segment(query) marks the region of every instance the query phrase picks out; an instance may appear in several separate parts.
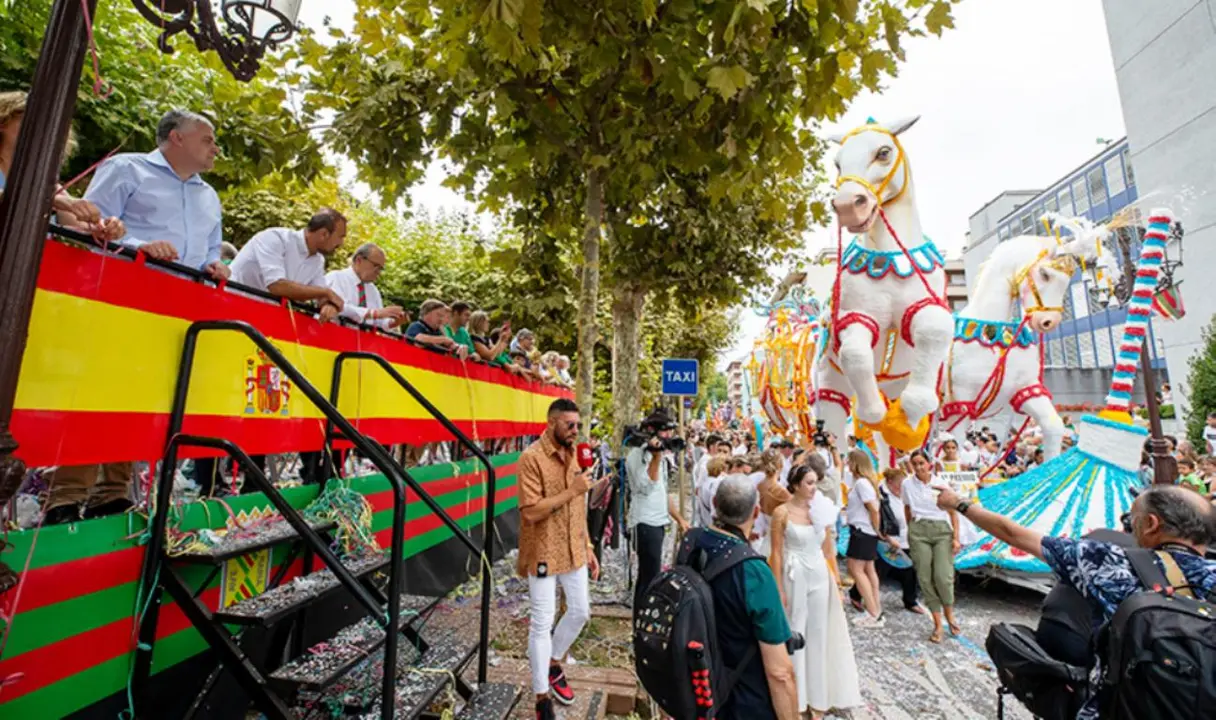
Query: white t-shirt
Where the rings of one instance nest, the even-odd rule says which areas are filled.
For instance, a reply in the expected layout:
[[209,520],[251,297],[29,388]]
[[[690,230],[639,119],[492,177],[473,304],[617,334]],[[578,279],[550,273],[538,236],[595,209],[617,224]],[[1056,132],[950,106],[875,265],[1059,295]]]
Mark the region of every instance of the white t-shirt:
[[[345,301],[341,315],[357,322],[365,322],[367,314],[371,311],[384,308],[381,295],[374,283],[363,283],[351,267],[328,272],[325,277],[326,283]],[[384,318],[370,322],[386,328],[391,322],[388,318]],[[359,287],[363,284],[363,303],[359,304]]]
[[849,525],[872,537],[878,534],[872,524],[868,508],[867,510],[865,503],[878,503],[878,497],[872,482],[864,478],[855,478],[850,474],[846,474],[850,488],[847,501],[846,518]]
[[[878,485],[887,495],[889,504],[897,519],[900,529],[897,540],[899,547],[906,550],[909,547],[907,539],[907,525],[904,508],[904,503],[902,497],[892,492],[887,486],[885,480]],[[907,479],[906,477],[903,484],[907,485]]]
[[320,253],[310,254],[302,231],[279,228],[269,228],[254,235],[240,251],[230,266],[232,281],[265,291],[272,284],[280,280],[287,280],[302,284],[325,288],[325,257]]
[[716,477],[706,476],[700,485],[696,487],[697,511],[706,527],[712,524],[714,511],[713,500],[718,488],[727,475],[724,473]]
[[1216,428],[1211,426],[1205,425],[1203,431],[1203,436],[1206,446],[1205,453],[1210,454],[1216,452]]
[[[904,503],[910,508],[913,519],[939,520],[949,522],[949,516],[948,512],[937,507],[937,494],[930,486],[920,481],[914,474],[904,479],[901,492],[901,497]],[[929,483],[944,486],[945,484],[933,475]]]

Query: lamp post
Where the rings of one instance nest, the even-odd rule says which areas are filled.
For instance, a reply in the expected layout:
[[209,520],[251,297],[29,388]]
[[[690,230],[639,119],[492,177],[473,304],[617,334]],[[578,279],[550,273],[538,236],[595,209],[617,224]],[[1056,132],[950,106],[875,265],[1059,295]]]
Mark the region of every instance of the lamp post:
[[[95,17],[96,0],[54,0],[24,114],[30,120],[22,125],[0,207],[0,335],[5,341],[0,346],[0,508],[13,497],[25,474],[25,464],[13,455],[18,446],[9,428],[40,263],[62,151],[70,129],[87,43],[86,17]],[[212,0],[151,0],[157,9],[150,8],[147,0],[131,0],[140,14],[162,29],[158,44],[163,52],[172,52],[167,38],[185,30],[201,50],[214,49],[237,80],[252,79],[267,48],[291,38],[301,0],[222,0],[220,6],[227,30],[217,27]],[[0,594],[14,585],[17,577],[0,562]]]
[[[1114,303],[1129,307],[1137,288],[1138,265],[1132,258],[1132,244],[1136,239],[1134,225],[1113,230],[1122,272],[1116,282],[1104,277],[1100,265],[1087,268],[1090,294],[1104,310]],[[1171,455],[1162,430],[1156,378],[1151,363],[1147,332],[1142,338],[1139,356],[1139,366],[1144,379],[1146,406],[1150,428],[1149,448],[1154,470],[1154,484],[1173,484],[1177,477],[1177,460]],[[1173,287],[1173,272],[1181,265],[1181,242],[1184,234],[1181,224],[1175,222],[1168,226],[1168,240],[1161,244],[1161,255],[1152,292]],[[1170,260],[1169,245],[1176,242],[1179,249],[1179,260]],[[1129,310],[1129,321],[1133,318]]]

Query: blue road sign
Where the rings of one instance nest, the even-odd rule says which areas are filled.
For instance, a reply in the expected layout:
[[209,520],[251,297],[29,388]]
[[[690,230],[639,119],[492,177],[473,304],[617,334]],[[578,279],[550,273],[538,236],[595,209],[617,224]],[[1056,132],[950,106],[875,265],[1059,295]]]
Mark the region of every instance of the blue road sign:
[[663,395],[691,396],[697,394],[699,383],[699,365],[696,359],[663,359],[662,364],[662,391]]

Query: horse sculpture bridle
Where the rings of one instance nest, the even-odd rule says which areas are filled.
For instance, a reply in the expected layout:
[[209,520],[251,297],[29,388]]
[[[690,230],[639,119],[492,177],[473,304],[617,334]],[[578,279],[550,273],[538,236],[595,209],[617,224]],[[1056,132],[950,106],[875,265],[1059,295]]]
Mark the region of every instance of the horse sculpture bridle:
[[[909,167],[905,160],[906,154],[897,136],[892,131],[875,124],[867,124],[854,129],[842,137],[840,143],[841,148],[851,138],[863,132],[871,131],[886,135],[891,139],[898,155],[891,168],[876,189],[867,179],[853,175],[840,175],[837,180],[835,186],[837,190],[846,182],[851,181],[860,185],[873,195],[880,206],[884,206],[894,202],[902,195],[908,185],[909,173]],[[900,188],[890,199],[883,200],[883,193],[901,168],[903,172]]]
[[[1037,257],[1017,272],[1011,280],[1011,295],[1015,298],[1023,300],[1027,290],[1034,301],[1034,305],[1024,304],[1023,317],[1028,318],[1036,312],[1064,312],[1064,306],[1046,306],[1043,301],[1033,272],[1042,265],[1062,273],[1067,277],[1071,277],[1076,269],[1076,262],[1073,257],[1068,255],[1055,256],[1047,249],[1041,251]],[[1027,285],[1025,292],[1022,288],[1023,282]]]

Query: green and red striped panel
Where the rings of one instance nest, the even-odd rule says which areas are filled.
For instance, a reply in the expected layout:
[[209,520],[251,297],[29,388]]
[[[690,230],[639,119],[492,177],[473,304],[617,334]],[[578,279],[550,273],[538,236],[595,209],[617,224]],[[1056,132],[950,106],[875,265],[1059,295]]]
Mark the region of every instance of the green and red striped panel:
[[[128,682],[132,654],[136,597],[143,552],[138,540],[145,527],[142,517],[122,516],[9,534],[12,546],[1,558],[22,575],[22,584],[2,597],[6,614],[15,614],[0,660],[0,679],[12,678],[0,691],[0,717],[28,720],[59,718],[123,690]],[[485,493],[484,472],[474,460],[411,469],[411,474],[464,529],[477,527],[484,519]],[[205,645],[181,611],[166,598],[160,617],[153,672],[169,667],[202,651]],[[416,555],[452,537],[451,531],[411,492],[407,495],[406,556]],[[366,495],[374,511],[372,528],[382,546],[388,546],[392,515],[392,495],[385,477],[378,475],[350,480],[351,487]],[[518,452],[492,457],[498,477],[495,513],[499,515],[517,507],[515,468]],[[218,502],[187,505],[180,527],[184,530],[222,527],[229,514]],[[258,494],[228,499],[229,506],[238,513],[270,505]],[[317,496],[316,486],[287,489],[284,494],[294,507],[303,507]],[[220,601],[219,577],[200,596],[214,609]],[[196,585],[206,578],[208,568],[182,566],[183,574]],[[272,572],[286,559],[286,548],[275,548],[271,555]],[[300,573],[299,560],[288,571],[288,578]]]

